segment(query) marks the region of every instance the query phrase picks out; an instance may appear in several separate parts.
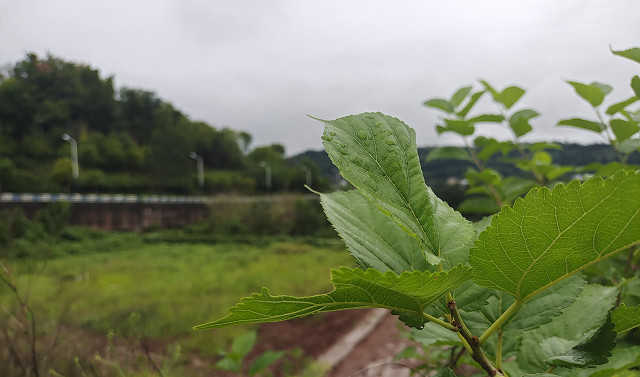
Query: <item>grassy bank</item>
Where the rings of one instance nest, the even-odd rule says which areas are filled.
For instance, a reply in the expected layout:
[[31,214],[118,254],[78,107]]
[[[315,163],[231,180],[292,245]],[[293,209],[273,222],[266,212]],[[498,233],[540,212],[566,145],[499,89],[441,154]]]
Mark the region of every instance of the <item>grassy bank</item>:
[[[48,339],[58,333],[55,343],[58,347],[87,341],[87,333],[104,340],[111,329],[122,339],[147,339],[163,345],[179,344],[185,353],[196,353],[202,357],[212,356],[233,337],[247,328],[239,327],[216,331],[192,332],[192,326],[223,316],[238,299],[260,290],[261,286],[268,286],[274,294],[308,295],[330,290],[328,279],[330,267],[355,264],[342,247],[334,246],[321,247],[293,241],[279,241],[260,246],[232,243],[211,244],[193,243],[137,243],[132,248],[121,247],[120,251],[64,256],[44,262],[30,258],[14,261],[11,267],[18,288],[34,313],[39,336]],[[0,290],[0,303],[11,311],[17,311],[16,299],[7,285],[1,285]],[[81,332],[80,340],[73,338]],[[71,358],[77,355],[65,355]]]

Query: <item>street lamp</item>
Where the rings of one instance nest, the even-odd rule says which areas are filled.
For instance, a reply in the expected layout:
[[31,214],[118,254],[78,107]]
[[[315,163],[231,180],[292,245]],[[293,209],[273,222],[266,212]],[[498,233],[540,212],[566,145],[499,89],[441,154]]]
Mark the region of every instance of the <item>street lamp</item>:
[[204,182],[204,178],[203,159],[199,155],[194,152],[189,152],[189,157],[195,160],[196,160],[197,164],[198,180],[198,184],[199,188],[203,188]]
[[259,164],[259,166],[263,167],[265,170],[265,184],[267,189],[270,190],[271,188],[271,169],[269,165],[264,161],[260,161]]
[[66,133],[62,135],[62,139],[70,143],[71,147],[72,163],[72,176],[75,182],[76,181],[77,181],[79,177],[78,153],[77,148],[77,144],[76,140]]
[[312,177],[311,169],[308,167],[304,165],[303,164],[300,168],[301,170],[305,172],[306,180],[306,186],[307,186],[311,187]]

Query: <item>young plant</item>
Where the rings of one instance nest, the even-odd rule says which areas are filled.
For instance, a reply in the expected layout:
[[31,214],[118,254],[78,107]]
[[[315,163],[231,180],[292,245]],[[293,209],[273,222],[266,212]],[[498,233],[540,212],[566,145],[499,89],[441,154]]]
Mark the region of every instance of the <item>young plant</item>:
[[[458,208],[461,212],[487,214],[497,212],[502,205],[509,204],[532,188],[546,184],[573,170],[571,167],[563,167],[554,165],[550,154],[544,150],[559,147],[551,143],[537,143],[525,145],[519,139],[533,130],[530,120],[540,115],[537,111],[529,109],[512,111],[512,107],[518,102],[525,93],[525,89],[515,86],[510,86],[501,91],[496,90],[487,82],[482,79],[483,90],[472,93],[473,88],[469,86],[458,89],[450,99],[437,98],[425,101],[423,105],[443,111],[446,115],[441,119],[444,124],[436,127],[438,133],[450,132],[459,135],[463,140],[465,148],[451,147],[436,148],[426,157],[427,162],[439,159],[458,159],[472,162],[475,168],[467,170],[466,177],[469,183],[467,194],[473,195],[462,202]],[[476,124],[489,123],[502,124],[512,136],[511,140],[501,141],[483,136],[476,136]],[[502,160],[529,174],[531,177],[502,177],[498,171],[487,166],[489,160],[498,158],[500,154]],[[492,98],[498,109],[498,113],[470,115],[471,111],[478,101],[486,92],[490,93]]]
[[[608,176],[625,166],[631,153],[640,150],[640,138],[638,134],[640,130],[640,108],[631,111],[630,107],[640,100],[640,77],[636,75],[631,80],[630,84],[633,94],[629,98],[611,105],[603,113],[601,107],[607,95],[612,91],[612,87],[606,84],[595,82],[588,84],[572,81],[567,81],[580,97],[589,103],[593,110],[597,120],[589,120],[581,118],[575,118],[560,120],[557,126],[568,126],[596,133],[613,146],[617,153],[618,162],[605,165],[595,164],[587,166],[584,170],[595,170],[598,175]],[[632,48],[632,49],[616,51],[612,50],[612,53],[640,63],[640,48]]]
[[252,364],[247,367],[245,363],[245,358],[252,350],[258,334],[254,331],[249,331],[234,339],[230,352],[223,353],[223,358],[217,362],[215,368],[234,372],[242,375],[246,368],[248,376],[258,375],[284,355],[284,351],[267,351],[257,358]]
[[[332,292],[306,297],[274,296],[266,287],[232,307],[229,316],[195,327],[205,329],[242,324],[280,321],[328,311],[378,307],[388,309],[415,332],[463,347],[488,375],[517,376],[541,373],[575,376],[581,375],[580,368],[593,368],[616,372],[640,365],[640,347],[625,342],[625,335],[640,325],[640,305],[615,307],[618,299],[625,303],[624,287],[587,284],[580,271],[640,243],[640,172],[622,171],[606,180],[598,178],[582,183],[575,181],[549,189],[536,187],[512,206],[505,206],[489,221],[473,225],[436,196],[425,183],[418,157],[414,131],[400,120],[380,113],[365,113],[324,122],[323,143],[333,162],[356,190],[319,195],[327,216],[358,263],[359,268],[342,267],[331,272]],[[440,375],[454,375],[449,369]]]

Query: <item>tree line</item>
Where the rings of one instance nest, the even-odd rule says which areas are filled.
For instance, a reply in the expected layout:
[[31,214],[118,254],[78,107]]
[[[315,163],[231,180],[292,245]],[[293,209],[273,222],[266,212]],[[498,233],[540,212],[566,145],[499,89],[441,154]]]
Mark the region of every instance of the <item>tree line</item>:
[[[16,192],[56,192],[74,190],[82,192],[176,193],[181,194],[227,192],[255,193],[260,191],[304,190],[308,170],[315,179],[315,186],[325,187],[327,182],[319,177],[318,169],[311,160],[287,161],[284,146],[276,144],[251,148],[251,134],[227,128],[219,128],[200,121],[193,121],[179,110],[150,91],[125,87],[115,90],[112,77],[103,78],[97,69],[49,55],[43,58],[31,53],[22,60],[0,72],[0,190]],[[65,133],[76,142],[80,173],[76,181],[72,173],[73,158],[70,144],[62,138]],[[202,188],[197,178],[197,163],[188,157],[192,152],[200,157],[205,168]],[[273,176],[267,188],[266,169]]]

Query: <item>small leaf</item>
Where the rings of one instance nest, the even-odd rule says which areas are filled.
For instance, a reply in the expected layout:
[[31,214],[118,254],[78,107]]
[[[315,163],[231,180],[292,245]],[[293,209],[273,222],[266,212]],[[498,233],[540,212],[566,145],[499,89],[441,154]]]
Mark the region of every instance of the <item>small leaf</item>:
[[374,268],[382,272],[391,270],[397,273],[414,270],[427,270],[430,266],[421,252],[418,240],[404,232],[394,221],[357,190],[343,192],[337,192],[329,194],[321,194],[321,204],[329,220],[345,243],[349,251],[358,262],[359,266],[363,268]]
[[462,118],[466,117],[466,116],[473,107],[482,96],[484,93],[484,91],[480,91],[473,94],[472,95],[469,101],[462,110],[461,110],[456,114]]
[[[601,327],[581,340],[578,344],[574,346],[565,352],[551,356],[547,360],[547,364],[558,367],[571,368],[577,367],[582,368],[587,368],[606,363],[611,354],[611,350],[615,347],[615,341],[616,333],[613,329],[614,325],[609,318]],[[562,339],[557,338],[551,338],[545,342],[553,341],[557,342]]]
[[531,110],[525,109],[527,110],[521,110],[515,113],[511,116],[509,120],[509,124],[511,128],[517,137],[520,137],[528,133],[532,130],[532,126],[529,124],[529,120],[540,115],[537,111]]
[[443,130],[456,133],[460,135],[465,136],[471,135],[475,132],[475,128],[471,122],[463,120],[444,119],[446,126]]
[[258,358],[251,366],[249,370],[249,376],[253,376],[260,373],[282,357],[286,353],[283,351],[276,351],[268,350],[258,357]]
[[640,305],[635,305],[637,306],[627,308],[624,303],[612,311],[612,321],[614,322],[615,326],[614,330],[619,334],[624,333],[632,329],[640,326]]
[[502,198],[506,201],[510,203],[514,201],[518,197],[522,196],[532,189],[539,186],[538,183],[532,180],[514,177],[509,177],[504,179],[500,188],[502,194]]
[[446,159],[459,160],[469,160],[471,159],[468,152],[465,149],[457,147],[440,147],[436,148],[433,148],[428,154],[425,159],[425,162],[430,162],[430,161]]
[[628,106],[632,104],[637,101],[639,97],[633,96],[635,97],[630,97],[629,99],[616,103],[610,106],[606,111],[607,114],[611,116],[626,108]]
[[633,78],[632,77],[631,86],[637,98],[640,99],[640,78],[639,76],[635,76]]
[[612,53],[632,60],[637,62],[640,63],[640,48],[635,47],[630,49],[617,51],[611,50]]
[[469,119],[468,118],[468,122],[473,123],[487,122],[498,123],[502,122],[504,119],[503,115],[497,114],[482,114]]
[[500,208],[493,199],[486,197],[472,197],[464,200],[459,204],[457,209],[462,213],[469,214],[492,214],[497,212]]
[[426,106],[439,109],[449,114],[454,112],[454,106],[448,101],[444,99],[437,98],[435,99],[428,100],[423,103]]
[[249,353],[253,347],[257,338],[257,333],[254,331],[249,331],[235,338],[232,344],[232,349],[231,354],[235,355],[240,356],[240,359]]
[[596,133],[600,133],[605,130],[606,126],[599,122],[595,122],[577,118],[568,119],[562,120],[558,122],[558,126],[568,126],[580,128],[596,132]]
[[242,371],[242,363],[239,361],[235,361],[227,357],[226,357],[216,362],[215,366],[217,369],[229,371],[239,373]]
[[399,275],[390,271],[383,273],[373,269],[363,270],[344,267],[332,271],[332,282],[334,289],[331,293],[305,297],[281,296],[272,296],[267,289],[263,288],[261,293],[255,293],[250,297],[243,298],[241,302],[229,309],[230,314],[222,319],[193,327],[197,330],[229,326],[241,324],[274,322],[298,318],[321,312],[363,308],[373,308],[378,307],[422,316],[425,308],[469,279],[471,275],[470,267],[460,265],[450,270],[433,273],[417,271],[403,273]]
[[472,86],[468,86],[459,89],[454,93],[450,101],[449,101],[451,105],[455,108],[457,108],[472,90]]
[[515,86],[511,86],[504,89],[500,94],[497,100],[501,103],[508,109],[509,109],[525,94],[525,90],[521,88]]
[[610,122],[611,131],[612,130],[616,137],[616,141],[620,142],[624,141],[628,139],[639,131],[640,127],[637,123],[625,120],[619,119],[612,119]]
[[590,103],[594,107],[599,106],[603,101],[605,96],[611,91],[611,87],[605,84],[594,82],[589,85],[573,81],[568,81],[569,84],[573,86],[577,94]]
[[470,262],[474,269],[474,279],[478,285],[507,292],[520,301],[525,301],[551,286],[594,263],[640,242],[640,173],[621,172],[606,180],[595,178],[583,183],[574,180],[567,185],[557,185],[551,190],[544,188],[531,190],[524,199],[517,199],[513,207],[504,207],[492,220],[492,224],[480,236],[470,254]]

